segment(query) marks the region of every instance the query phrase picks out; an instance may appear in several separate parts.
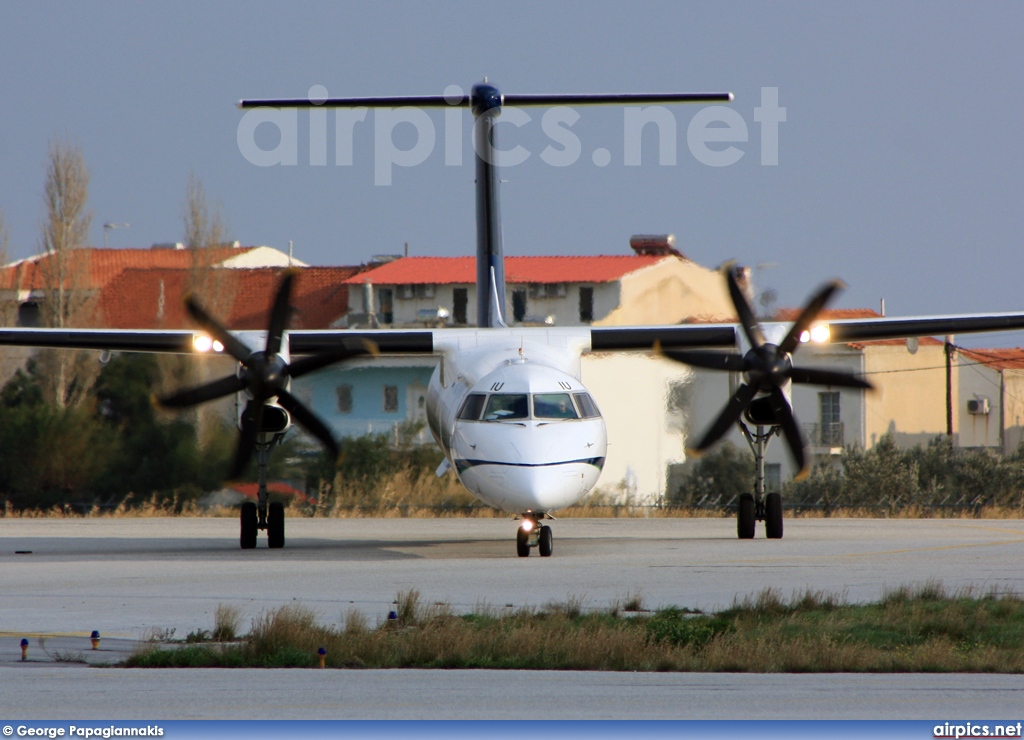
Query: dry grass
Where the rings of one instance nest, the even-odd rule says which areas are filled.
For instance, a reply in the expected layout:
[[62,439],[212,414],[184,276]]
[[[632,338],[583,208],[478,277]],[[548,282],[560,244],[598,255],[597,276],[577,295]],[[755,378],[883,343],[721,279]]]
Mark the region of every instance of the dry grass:
[[[436,503],[408,503],[392,500],[375,504],[369,501],[350,505],[339,503],[323,508],[312,508],[304,505],[288,504],[285,513],[291,518],[507,518],[508,514],[477,502],[464,504]],[[237,518],[238,507],[201,507],[194,502],[166,503],[155,496],[135,506],[123,505],[115,509],[102,509],[97,506],[85,513],[58,506],[40,510],[15,510],[9,507],[0,509],[0,519],[48,519],[192,517]],[[1016,507],[984,507],[977,510],[946,510],[908,507],[891,513],[884,513],[874,509],[857,508],[833,510],[827,514],[818,510],[786,511],[786,519],[855,518],[999,520],[1023,519],[1024,511]],[[733,518],[734,512],[723,510],[646,506],[634,506],[584,503],[558,511],[558,518],[679,518],[694,519]]]
[[[841,595],[818,591],[796,592],[787,599],[772,588],[736,601],[731,608],[712,616],[675,608],[623,618],[617,613],[621,600],[609,610],[588,610],[585,596],[573,595],[539,609],[497,609],[485,604],[471,614],[456,616],[446,603],[425,604],[416,590],[403,591],[394,601],[398,618],[372,626],[361,612],[347,612],[342,629],[323,626],[313,611],[297,603],[258,616],[246,641],[234,646],[199,645],[161,651],[149,645],[128,662],[138,666],[203,665],[314,666],[318,649],[323,647],[330,667],[382,667],[769,672],[981,672],[1024,673],[1024,601],[1014,595],[968,589],[950,594],[936,581],[892,590],[877,604],[850,605]],[[630,594],[628,601],[639,601],[639,594]]]

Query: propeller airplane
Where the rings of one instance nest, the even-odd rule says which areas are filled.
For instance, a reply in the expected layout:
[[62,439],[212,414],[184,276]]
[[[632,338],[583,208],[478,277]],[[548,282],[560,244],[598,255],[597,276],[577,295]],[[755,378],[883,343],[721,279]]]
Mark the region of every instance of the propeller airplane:
[[737,423],[755,451],[758,468],[755,491],[740,498],[738,537],[753,538],[756,521],[764,521],[768,538],[782,537],[782,504],[778,493],[764,494],[764,454],[769,438],[780,431],[799,470],[808,470],[807,448],[790,403],[792,383],[868,390],[868,381],[846,373],[793,365],[793,355],[812,332],[816,341],[843,342],[1024,329],[1024,313],[818,321],[821,311],[842,285],[831,281],[815,292],[794,323],[759,323],[729,264],[722,269],[739,322],[630,327],[508,327],[504,319],[506,300],[496,161],[496,121],[503,107],[601,104],[727,103],[731,93],[592,95],[504,95],[484,81],[463,97],[426,96],[242,101],[238,107],[469,107],[476,121],[477,327],[411,330],[288,330],[289,303],[296,272],[287,269],[281,278],[265,332],[231,332],[193,297],[186,298],[187,311],[202,331],[0,328],[0,345],[121,351],[189,353],[214,343],[239,363],[235,374],[157,399],[168,408],[185,408],[239,393],[239,438],[229,477],[238,477],[256,452],[260,479],[258,502],[241,505],[239,542],[244,550],[256,547],[259,531],[266,530],[269,548],[285,546],[284,507],[268,502],[265,473],[272,446],[294,421],[336,456],[340,448],[327,424],[290,392],[290,381],[327,366],[360,357],[396,354],[433,354],[441,358],[427,389],[427,424],[445,457],[441,471],[452,469],[467,489],[483,502],[518,517],[517,554],[525,558],[535,547],[543,558],[553,553],[552,514],[587,497],[598,481],[607,453],[607,432],[602,414],[581,381],[580,358],[586,352],[649,351],[685,365],[739,373],[744,380],[694,447],[696,453],[708,449]]

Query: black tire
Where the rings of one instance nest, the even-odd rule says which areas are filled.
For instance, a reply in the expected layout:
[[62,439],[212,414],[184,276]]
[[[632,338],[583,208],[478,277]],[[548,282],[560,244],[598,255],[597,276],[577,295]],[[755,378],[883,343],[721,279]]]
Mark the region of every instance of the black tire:
[[745,493],[740,495],[738,504],[737,519],[737,533],[739,539],[752,539],[755,534],[755,529],[756,515],[754,499],[752,493]]
[[765,501],[765,523],[766,537],[770,539],[781,539],[783,536],[783,515],[781,497],[780,493],[775,492],[767,495]]
[[254,549],[256,546],[258,531],[258,522],[257,507],[255,503],[251,502],[246,502],[242,504],[240,512],[240,545],[242,549]]
[[283,548],[285,543],[285,517],[283,504],[279,502],[274,502],[269,504],[267,524],[268,544],[269,548]]
[[548,526],[542,526],[540,530],[538,544],[539,553],[541,557],[551,557],[553,550],[553,534],[551,528]]
[[529,539],[529,535],[521,526],[517,531],[517,553],[519,557],[528,557],[530,553]]

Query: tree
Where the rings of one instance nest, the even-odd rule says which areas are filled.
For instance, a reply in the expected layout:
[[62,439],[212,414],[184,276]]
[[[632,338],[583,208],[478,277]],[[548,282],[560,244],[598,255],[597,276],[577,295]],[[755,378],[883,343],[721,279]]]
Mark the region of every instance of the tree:
[[[42,313],[47,326],[55,328],[69,327],[87,320],[88,309],[92,302],[85,281],[89,267],[86,255],[79,250],[86,245],[93,213],[87,209],[89,175],[80,146],[56,137],[50,144],[44,189],[44,216],[41,226],[41,251],[45,258],[40,261],[47,294]],[[52,374],[52,395],[58,408],[77,405],[85,396],[97,372],[88,354],[79,352],[41,352],[40,365]]]
[[[8,261],[9,233],[5,221],[4,211],[0,208],[0,265],[7,265]],[[17,314],[17,300],[3,301],[0,305],[0,325],[7,326],[11,325]],[[15,287],[12,285],[6,285],[2,287],[8,288]]]
[[[226,230],[220,205],[211,203],[200,179],[191,171],[186,186],[186,198],[182,208],[184,243],[192,258],[186,289],[195,295],[209,312],[222,321],[226,321],[234,299],[227,271],[216,267],[216,262],[221,256],[216,249],[225,245]],[[222,374],[224,360],[214,357],[178,356],[163,356],[159,362],[164,388],[192,386],[200,384],[214,372]],[[200,439],[204,445],[221,430],[222,411],[227,410],[229,401],[211,404],[185,412],[187,418],[194,419]]]
[[695,463],[677,491],[669,491],[668,502],[675,505],[690,506],[699,505],[707,499],[716,500],[723,504],[727,504],[741,494],[751,490],[755,468],[753,456],[748,451],[740,449],[727,440]]
[[2,209],[0,209],[0,264],[6,264],[8,260],[9,234],[5,221],[4,213]]
[[191,172],[186,187],[186,198],[182,211],[184,230],[184,244],[192,256],[189,289],[202,299],[207,308],[217,313],[230,307],[230,300],[222,295],[223,282],[220,278],[220,272],[213,268],[219,255],[213,250],[226,244],[226,230],[220,205],[211,203],[199,178]]

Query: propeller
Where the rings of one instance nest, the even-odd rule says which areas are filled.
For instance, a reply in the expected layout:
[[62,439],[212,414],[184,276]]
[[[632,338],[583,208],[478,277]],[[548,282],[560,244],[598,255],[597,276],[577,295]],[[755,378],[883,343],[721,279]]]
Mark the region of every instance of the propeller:
[[157,398],[159,405],[168,408],[187,408],[243,391],[251,396],[241,416],[241,430],[229,478],[236,478],[242,475],[255,449],[268,403],[274,400],[291,415],[292,419],[320,441],[335,459],[340,451],[331,431],[319,417],[288,390],[289,381],[330,365],[358,356],[377,353],[377,347],[363,339],[356,343],[343,340],[341,346],[288,363],[280,353],[291,312],[290,299],[297,270],[292,269],[284,271],[271,311],[265,345],[262,350],[252,350],[202,307],[192,294],[185,299],[186,310],[195,322],[223,345],[225,351],[241,364],[237,373],[205,384]]
[[809,329],[826,304],[843,285],[841,281],[834,280],[824,285],[811,297],[782,341],[777,345],[767,342],[751,307],[738,282],[734,265],[728,264],[723,268],[730,296],[751,349],[744,355],[710,351],[671,349],[661,349],[660,354],[669,359],[697,367],[743,373],[745,379],[690,453],[698,455],[717,442],[756,400],[765,399],[775,424],[781,429],[799,472],[795,479],[802,479],[808,472],[805,440],[784,389],[789,382],[795,383],[864,389],[871,389],[872,385],[864,379],[844,372],[807,367],[797,368],[792,365],[792,355],[799,346],[801,334]]

